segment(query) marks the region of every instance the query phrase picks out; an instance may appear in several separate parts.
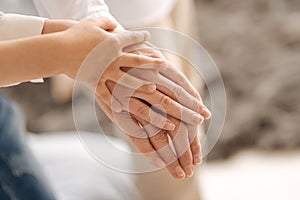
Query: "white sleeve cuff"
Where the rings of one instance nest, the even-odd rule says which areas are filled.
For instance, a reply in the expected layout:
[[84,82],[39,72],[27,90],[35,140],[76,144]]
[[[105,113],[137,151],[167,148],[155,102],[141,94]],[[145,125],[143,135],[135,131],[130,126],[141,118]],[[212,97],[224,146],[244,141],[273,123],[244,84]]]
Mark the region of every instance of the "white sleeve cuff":
[[[5,14],[1,12],[0,13],[0,41],[3,40],[10,40],[39,35],[41,34],[43,29],[46,18],[36,17],[32,16],[28,16],[13,14]],[[42,83],[44,79],[36,79],[31,81],[31,82],[38,83]],[[20,83],[17,83],[13,85],[16,85]]]
[[31,16],[27,16],[15,14],[3,14],[2,18],[0,18],[0,41],[3,40],[9,40],[27,37],[38,35],[40,35],[43,29],[44,23],[46,19],[46,18],[37,17]]

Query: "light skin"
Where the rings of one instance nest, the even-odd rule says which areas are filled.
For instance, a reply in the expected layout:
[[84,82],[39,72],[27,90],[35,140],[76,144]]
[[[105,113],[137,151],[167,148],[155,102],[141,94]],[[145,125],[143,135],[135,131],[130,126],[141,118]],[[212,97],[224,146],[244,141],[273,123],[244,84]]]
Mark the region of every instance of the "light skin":
[[[168,154],[155,155],[165,163],[172,176],[180,179],[186,177],[190,177],[193,173],[192,165],[201,163],[200,145],[199,140],[195,134],[189,142],[188,128],[192,124],[196,124],[202,122],[204,118],[210,118],[210,112],[203,105],[199,94],[191,86],[185,77],[176,70],[155,50],[142,49],[131,52],[120,57],[109,66],[100,80],[97,91],[97,101],[106,114],[114,121],[115,120],[112,114],[120,112],[112,108],[112,96],[111,92],[120,78],[125,76],[127,69],[122,69],[121,66],[128,66],[128,69],[136,68],[141,65],[146,64],[152,64],[156,66],[148,69],[157,74],[167,69],[160,65],[167,65],[169,70],[167,74],[179,74],[180,80],[172,80],[177,84],[181,85],[184,90],[179,90],[182,92],[186,91],[194,97],[188,105],[198,105],[194,107],[185,107],[177,103],[177,100],[173,93],[159,84],[154,84],[156,80],[146,80],[140,77],[142,73],[134,74],[136,78],[128,77],[131,81],[127,81],[124,87],[129,88],[133,88],[137,85],[142,85],[135,93],[136,97],[143,99],[151,104],[163,103],[169,95],[170,102],[165,107],[169,116],[166,124],[152,124],[162,129],[155,136],[148,138],[141,138],[135,137],[131,131],[125,131],[132,141],[135,146],[143,153],[155,152],[164,147],[169,147],[167,136],[168,133],[173,139],[180,132],[176,130],[180,123],[186,129],[183,134],[187,141],[185,151],[181,153],[178,158],[170,150]],[[113,32],[117,26],[117,24],[107,19],[103,18],[101,19],[92,19],[81,23],[70,20],[47,20],[44,27],[43,32],[44,36],[40,37],[34,37],[6,42],[0,42],[0,57],[1,63],[0,86],[26,81],[37,78],[48,77],[63,73],[75,79],[78,70],[82,62],[95,46],[104,41],[115,36]],[[139,101],[135,101],[131,97],[129,108],[137,108],[126,110],[131,113],[137,124],[144,126],[151,124],[152,122],[148,115],[144,113],[150,113],[150,107],[144,105]],[[197,112],[203,116],[197,120],[199,122],[191,123],[181,122],[180,113],[184,108],[191,116]],[[141,40],[126,42],[121,47],[127,44],[138,44],[145,41],[146,37]],[[172,161],[165,160],[172,154]],[[179,148],[180,144],[175,144],[175,148]],[[139,108],[145,108],[143,112]],[[17,54],[19,59],[15,59]],[[156,99],[161,100],[156,103]],[[84,39],[81,35],[85,35]]]

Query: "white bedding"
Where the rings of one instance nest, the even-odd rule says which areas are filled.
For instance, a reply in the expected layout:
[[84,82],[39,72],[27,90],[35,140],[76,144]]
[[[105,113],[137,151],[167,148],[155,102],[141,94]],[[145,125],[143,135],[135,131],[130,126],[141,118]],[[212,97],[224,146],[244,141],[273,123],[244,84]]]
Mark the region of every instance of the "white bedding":
[[[84,149],[75,133],[52,133],[54,134],[36,135],[30,135],[29,140],[29,145],[39,163],[42,167],[46,176],[54,190],[59,200],[111,200],[128,199],[132,200],[136,199],[140,199],[134,184],[133,176],[115,171],[106,167],[105,167],[92,158],[90,154]],[[120,162],[126,162],[130,161],[131,157],[123,157],[121,158],[115,158],[120,160]],[[109,153],[106,149],[103,149],[104,152]],[[99,148],[101,148],[101,142],[99,142]],[[103,142],[107,142],[104,139]]]

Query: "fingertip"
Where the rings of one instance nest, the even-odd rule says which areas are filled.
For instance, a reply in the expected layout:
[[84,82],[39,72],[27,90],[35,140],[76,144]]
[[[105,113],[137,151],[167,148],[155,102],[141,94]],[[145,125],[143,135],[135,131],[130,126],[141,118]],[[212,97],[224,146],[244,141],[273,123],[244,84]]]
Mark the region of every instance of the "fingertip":
[[186,177],[190,178],[191,177],[193,176],[194,172],[193,166],[191,166],[193,165],[189,166],[186,168],[185,169]]
[[150,93],[154,93],[156,90],[157,89],[156,84],[152,83],[146,86],[146,92]]
[[179,166],[177,166],[175,170],[176,176],[176,178],[181,179],[185,178],[185,174],[186,175],[183,169]]
[[167,119],[165,126],[163,127],[167,130],[171,131],[175,130],[176,127],[174,123],[168,120]]
[[200,155],[194,155],[193,160],[195,165],[200,165],[202,162],[202,158],[201,160]]
[[211,113],[209,110],[206,110],[206,114],[205,119],[210,119],[212,114]]
[[123,112],[122,111],[123,109],[121,104],[116,100],[113,100],[112,105],[112,111],[116,112],[117,113]]
[[199,124],[200,124],[204,121],[204,117],[201,115],[197,113],[193,114],[193,115],[192,119],[194,123]]
[[201,112],[204,118],[206,119],[210,119],[212,114],[210,110],[205,106],[203,106]]
[[147,41],[151,39],[151,35],[149,31],[143,30],[144,31],[140,31],[144,34],[144,40]]

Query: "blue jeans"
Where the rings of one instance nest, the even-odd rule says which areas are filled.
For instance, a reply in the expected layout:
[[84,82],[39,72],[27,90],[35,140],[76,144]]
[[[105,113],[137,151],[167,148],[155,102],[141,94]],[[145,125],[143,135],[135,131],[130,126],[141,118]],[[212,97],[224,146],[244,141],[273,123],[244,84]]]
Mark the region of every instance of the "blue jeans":
[[55,198],[50,188],[44,179],[44,177],[39,169],[38,165],[25,143],[24,136],[24,127],[22,115],[15,105],[13,104],[7,99],[0,95],[0,200],[9,200],[13,199],[20,200],[54,200]]

